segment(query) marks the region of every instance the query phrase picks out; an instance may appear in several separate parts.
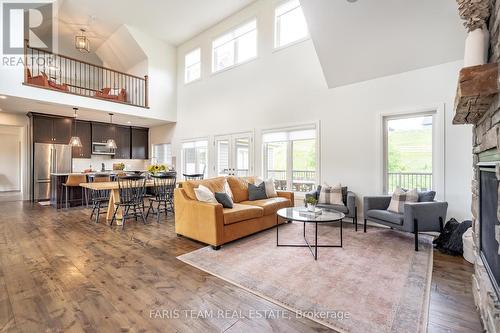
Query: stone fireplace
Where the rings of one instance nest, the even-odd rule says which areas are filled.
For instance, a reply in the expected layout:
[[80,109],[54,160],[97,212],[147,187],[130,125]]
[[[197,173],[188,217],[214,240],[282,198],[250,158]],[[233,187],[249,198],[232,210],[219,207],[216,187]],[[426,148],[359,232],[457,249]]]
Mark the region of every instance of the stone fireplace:
[[[500,333],[500,294],[498,285],[500,277],[500,186],[500,83],[499,79],[500,49],[500,0],[458,0],[460,17],[465,20],[465,25],[469,32],[466,43],[465,66],[460,72],[455,107],[454,124],[473,124],[473,140],[472,145],[474,176],[472,183],[472,200],[473,234],[475,258],[473,279],[472,283],[474,298],[482,319],[485,330],[492,333]],[[489,50],[485,51],[481,50],[481,46],[488,45],[489,38]],[[481,62],[482,52],[485,60]]]

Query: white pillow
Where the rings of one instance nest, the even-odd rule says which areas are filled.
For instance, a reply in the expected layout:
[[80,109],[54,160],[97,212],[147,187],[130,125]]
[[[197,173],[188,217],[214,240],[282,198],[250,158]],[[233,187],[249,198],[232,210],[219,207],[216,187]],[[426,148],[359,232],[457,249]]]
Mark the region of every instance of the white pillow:
[[230,198],[234,200],[234,197],[231,189],[226,179],[224,185],[224,190],[226,194],[228,194]]
[[195,194],[198,201],[205,202],[213,203],[217,203],[217,201],[213,193],[206,187],[202,185],[199,185],[199,187],[194,189]]
[[274,179],[270,178],[270,179],[263,180],[260,178],[256,178],[255,185],[258,186],[263,182],[265,183],[265,187],[266,195],[268,198],[278,197],[275,187]]
[[341,184],[339,184],[335,186],[329,186],[329,185],[325,183],[321,188],[318,201],[319,204],[343,205],[344,205],[342,198],[342,188]]
[[386,210],[397,213],[404,213],[404,207],[405,203],[418,202],[418,193],[416,189],[411,189],[413,190],[406,191],[399,187],[397,187],[392,195],[389,207]]

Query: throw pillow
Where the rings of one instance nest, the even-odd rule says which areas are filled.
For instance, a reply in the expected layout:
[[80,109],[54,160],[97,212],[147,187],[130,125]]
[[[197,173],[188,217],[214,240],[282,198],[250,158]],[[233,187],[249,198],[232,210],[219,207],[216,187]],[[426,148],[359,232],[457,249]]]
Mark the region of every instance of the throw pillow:
[[342,186],[339,184],[335,186],[330,186],[326,184],[325,185],[320,187],[320,190],[318,202],[319,204],[338,205],[344,205],[342,198]]
[[404,207],[405,203],[418,202],[418,194],[416,189],[414,189],[407,191],[404,190],[399,187],[397,187],[394,192],[391,198],[390,204],[387,210],[392,212],[399,213],[404,213]]
[[248,187],[248,196],[250,201],[265,199],[267,199],[266,191],[264,182],[261,183],[261,184],[257,186],[253,184],[249,184]]
[[224,192],[228,194],[232,201],[234,198],[234,197],[231,189],[228,182],[226,181],[228,180],[225,180],[224,185]]
[[199,185],[199,187],[194,189],[195,194],[198,201],[205,202],[213,203],[217,203],[217,201],[214,195],[210,190],[210,189],[202,185]]
[[278,196],[276,191],[275,186],[274,179],[270,178],[270,179],[263,180],[260,178],[256,178],[256,179],[255,183],[261,185],[259,184],[263,183],[265,184],[266,194],[268,198],[273,198]]
[[215,198],[224,208],[228,208],[232,209],[233,207],[233,202],[229,195],[227,193],[217,192],[215,194]]
[[425,191],[421,192],[418,192],[418,202],[430,202],[434,201],[434,200],[436,193],[435,191]]

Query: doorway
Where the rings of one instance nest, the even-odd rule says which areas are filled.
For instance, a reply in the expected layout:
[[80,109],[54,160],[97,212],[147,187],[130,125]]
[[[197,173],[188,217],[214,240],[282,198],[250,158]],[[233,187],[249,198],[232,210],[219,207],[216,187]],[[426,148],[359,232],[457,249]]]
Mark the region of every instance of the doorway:
[[215,171],[218,176],[232,176],[245,177],[253,174],[253,134],[249,132],[247,133],[234,134],[228,135],[216,136],[214,141],[215,147]]
[[23,199],[23,195],[22,190],[23,186],[22,181],[22,164],[21,160],[22,156],[22,128],[14,126],[0,126],[0,142],[2,143],[0,146],[0,161],[4,161],[4,163],[0,163],[0,201],[18,201]]

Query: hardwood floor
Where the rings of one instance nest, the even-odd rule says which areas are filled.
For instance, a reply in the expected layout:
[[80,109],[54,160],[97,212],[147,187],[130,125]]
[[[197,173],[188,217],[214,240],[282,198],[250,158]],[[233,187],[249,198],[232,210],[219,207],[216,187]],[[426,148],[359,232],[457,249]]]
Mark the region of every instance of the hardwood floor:
[[[110,228],[102,221],[97,225],[88,220],[89,210],[77,209],[62,211],[21,202],[0,203],[1,216],[0,221],[0,332],[48,332],[71,331],[104,332],[131,331],[228,332],[265,332],[270,331],[289,332],[330,331],[321,325],[304,318],[281,318],[253,319],[236,315],[233,311],[282,311],[281,307],[177,260],[176,256],[199,248],[203,245],[175,235],[172,220],[158,225],[154,222],[147,225],[131,222],[123,232],[120,228]],[[429,324],[429,332],[480,332],[481,328],[471,295],[471,266],[462,259],[442,255],[435,252]],[[225,316],[205,316],[211,311],[227,311]],[[197,311],[193,314],[182,310],[192,310]]]

